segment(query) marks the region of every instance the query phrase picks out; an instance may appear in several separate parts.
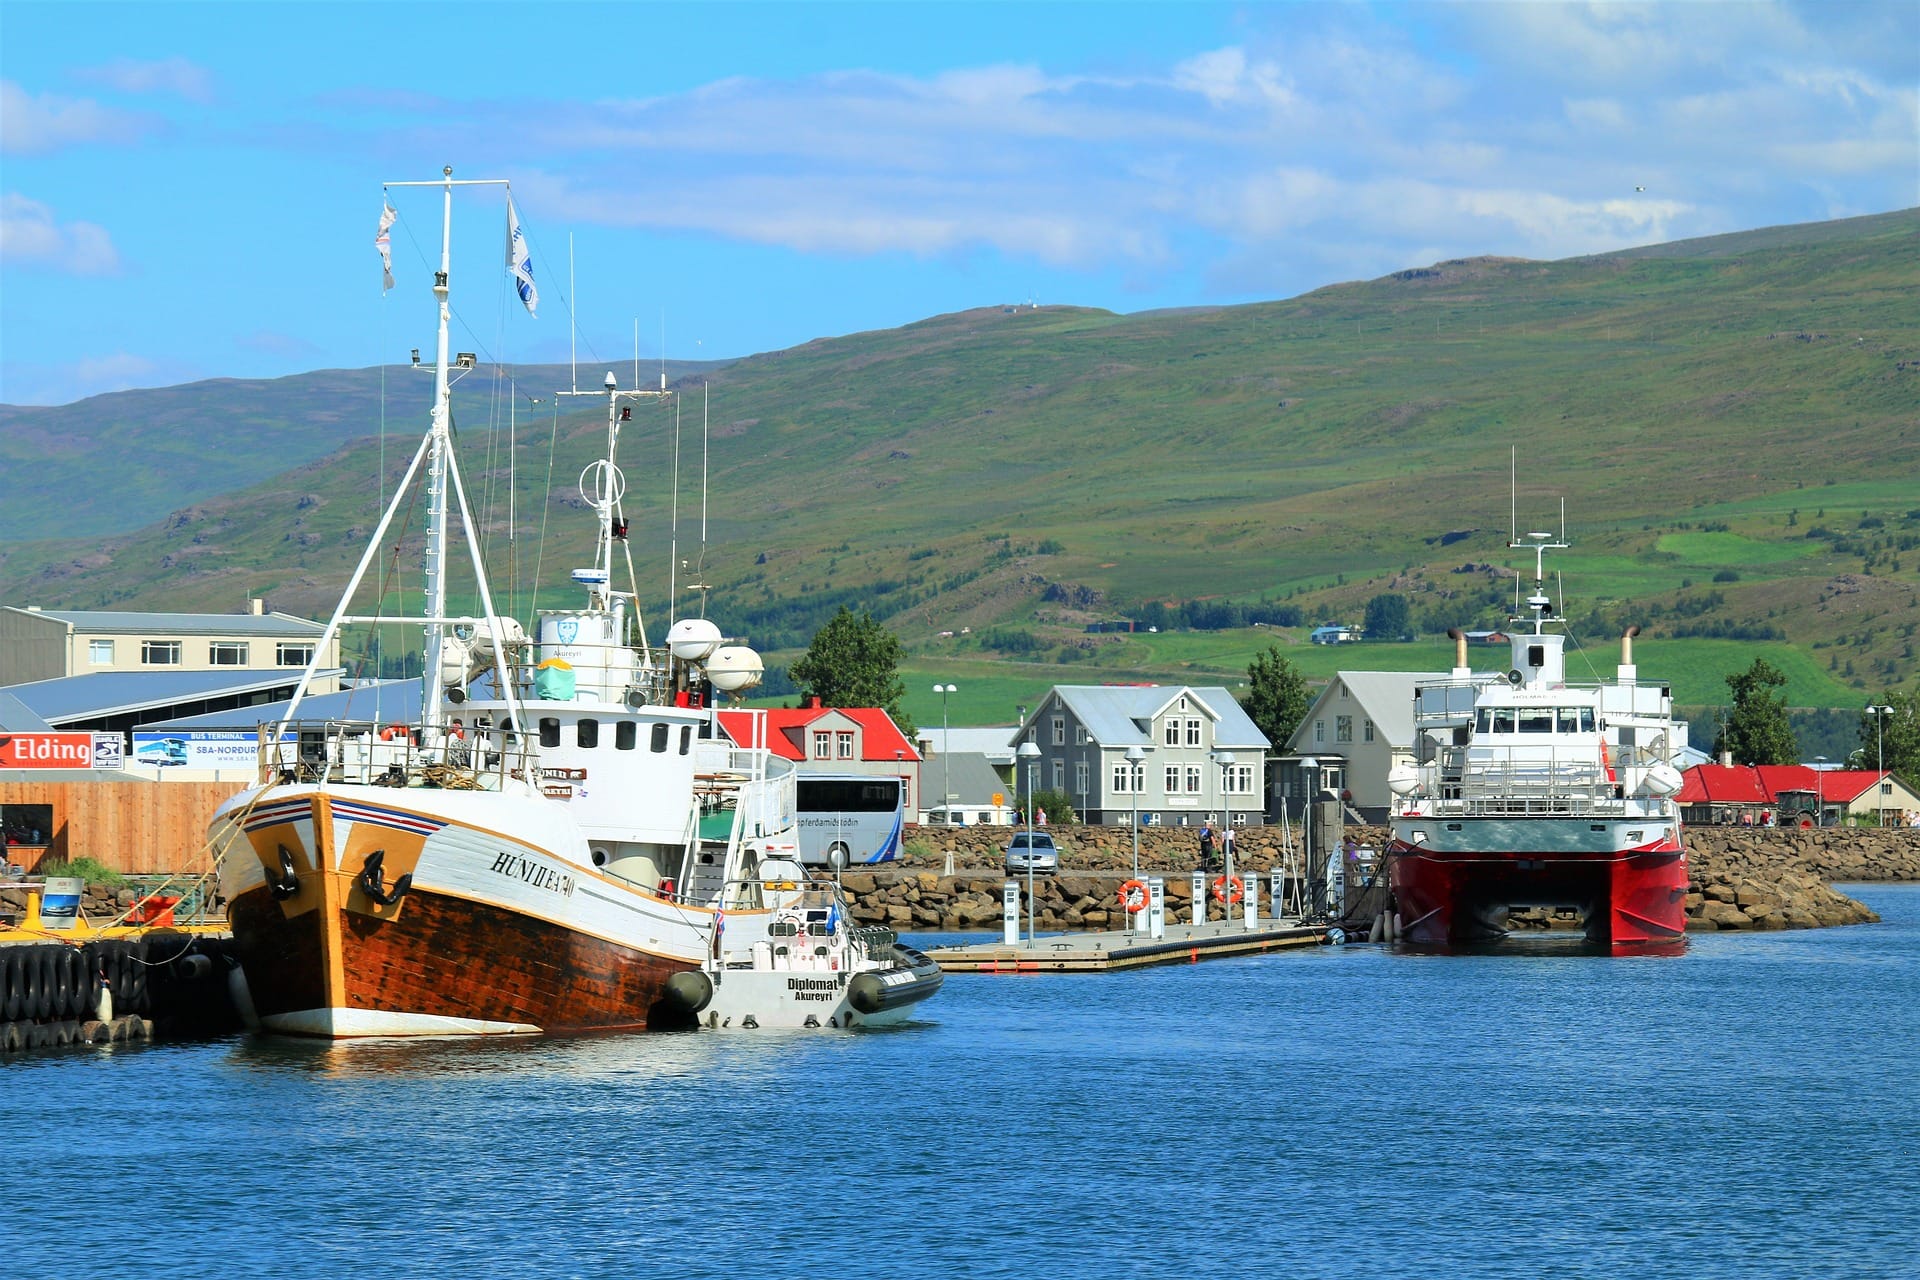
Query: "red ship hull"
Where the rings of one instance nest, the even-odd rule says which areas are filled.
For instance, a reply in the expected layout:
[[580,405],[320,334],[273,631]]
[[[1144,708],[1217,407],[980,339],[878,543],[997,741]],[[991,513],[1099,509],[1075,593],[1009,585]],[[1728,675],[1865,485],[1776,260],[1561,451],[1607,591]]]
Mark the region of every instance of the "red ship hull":
[[1438,851],[1396,840],[1389,846],[1390,878],[1403,942],[1430,945],[1452,945],[1491,941],[1504,936],[1508,910],[1527,907],[1572,908],[1583,914],[1588,941],[1624,950],[1683,941],[1689,875],[1684,847],[1676,840],[1618,853],[1574,854],[1512,850],[1459,852]]

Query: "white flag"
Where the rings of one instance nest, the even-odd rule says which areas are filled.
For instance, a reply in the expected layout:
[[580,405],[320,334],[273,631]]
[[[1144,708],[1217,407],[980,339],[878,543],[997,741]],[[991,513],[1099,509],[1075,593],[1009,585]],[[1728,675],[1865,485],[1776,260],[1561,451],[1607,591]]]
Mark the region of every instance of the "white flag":
[[390,229],[397,218],[397,212],[387,203],[383,202],[383,211],[380,218],[375,244],[383,265],[383,292],[392,288],[395,282],[391,270],[391,252]]
[[538,296],[533,277],[530,254],[510,196],[507,203],[508,232],[507,265],[516,282],[516,289],[529,314],[536,315]]

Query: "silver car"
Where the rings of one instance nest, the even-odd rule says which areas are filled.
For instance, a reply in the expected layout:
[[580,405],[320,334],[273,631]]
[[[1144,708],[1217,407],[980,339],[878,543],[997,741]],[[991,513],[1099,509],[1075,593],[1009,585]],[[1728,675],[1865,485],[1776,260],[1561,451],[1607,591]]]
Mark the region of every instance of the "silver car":
[[1038,873],[1053,873],[1058,871],[1059,855],[1051,835],[1041,832],[1022,832],[1012,835],[1005,851],[1005,866],[1008,873],[1032,871]]

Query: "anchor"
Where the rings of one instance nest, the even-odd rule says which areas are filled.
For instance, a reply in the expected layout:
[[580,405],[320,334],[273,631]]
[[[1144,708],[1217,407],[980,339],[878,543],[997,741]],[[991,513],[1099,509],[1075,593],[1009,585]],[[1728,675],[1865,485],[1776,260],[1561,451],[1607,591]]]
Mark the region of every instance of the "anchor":
[[384,850],[375,850],[368,855],[357,878],[358,885],[369,898],[380,905],[389,906],[398,902],[410,889],[412,877],[410,873],[403,874],[395,881],[391,891],[386,888],[383,869]]
[[264,866],[266,881],[273,898],[277,900],[286,900],[296,895],[300,888],[292,854],[284,844],[277,845],[279,867]]

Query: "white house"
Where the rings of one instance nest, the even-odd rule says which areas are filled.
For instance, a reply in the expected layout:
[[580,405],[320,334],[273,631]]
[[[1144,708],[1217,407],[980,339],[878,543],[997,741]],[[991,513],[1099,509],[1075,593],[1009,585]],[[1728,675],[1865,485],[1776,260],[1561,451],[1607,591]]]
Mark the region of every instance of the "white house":
[[1274,777],[1275,801],[1293,815],[1300,813],[1315,784],[1339,795],[1367,822],[1384,822],[1393,804],[1386,777],[1396,763],[1414,763],[1414,689],[1420,682],[1446,679],[1442,673],[1339,671],[1319,695],[1288,742]]

